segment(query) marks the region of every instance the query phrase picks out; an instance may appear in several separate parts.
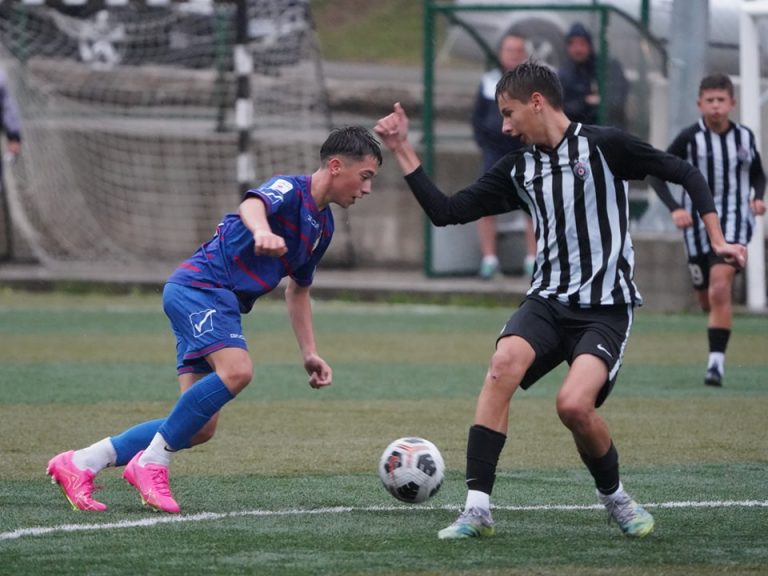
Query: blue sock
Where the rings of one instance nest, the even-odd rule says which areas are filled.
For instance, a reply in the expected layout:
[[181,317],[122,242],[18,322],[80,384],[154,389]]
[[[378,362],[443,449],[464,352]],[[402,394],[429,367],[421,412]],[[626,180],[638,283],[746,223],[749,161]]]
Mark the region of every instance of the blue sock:
[[127,464],[133,457],[137,453],[147,447],[163,422],[165,420],[161,418],[144,422],[134,426],[117,435],[110,438],[116,453],[116,466],[122,466]]
[[225,404],[235,397],[224,384],[218,375],[214,372],[201,379],[181,395],[170,413],[158,430],[170,448],[176,450],[189,447],[194,436]]

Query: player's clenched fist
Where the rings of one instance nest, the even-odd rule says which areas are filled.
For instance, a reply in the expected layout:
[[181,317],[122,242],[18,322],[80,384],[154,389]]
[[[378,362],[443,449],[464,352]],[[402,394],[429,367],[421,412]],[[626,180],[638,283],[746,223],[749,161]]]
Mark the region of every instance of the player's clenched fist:
[[385,145],[391,150],[395,150],[401,143],[407,139],[409,119],[399,102],[394,104],[393,112],[379,120],[374,129],[377,134]]
[[257,255],[272,256],[278,257],[284,255],[287,251],[284,239],[268,230],[256,230],[253,235],[254,239],[254,250]]

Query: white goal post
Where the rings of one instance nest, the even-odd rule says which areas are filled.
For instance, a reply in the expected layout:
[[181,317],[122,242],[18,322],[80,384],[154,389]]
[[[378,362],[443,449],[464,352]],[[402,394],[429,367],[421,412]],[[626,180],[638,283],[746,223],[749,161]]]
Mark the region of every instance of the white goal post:
[[[768,16],[768,0],[742,0],[740,20],[740,62],[741,96],[740,116],[741,122],[752,129],[756,135],[757,143],[761,141],[760,63],[759,38],[757,28],[757,18]],[[747,309],[758,311],[766,308],[765,248],[764,218],[758,215],[755,220],[755,228],[752,239],[748,247],[747,280]]]

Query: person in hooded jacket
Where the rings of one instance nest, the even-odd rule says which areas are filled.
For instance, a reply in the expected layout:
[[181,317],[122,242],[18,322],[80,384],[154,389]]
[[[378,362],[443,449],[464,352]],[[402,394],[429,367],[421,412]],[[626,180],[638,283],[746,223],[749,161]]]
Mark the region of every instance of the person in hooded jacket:
[[562,85],[564,98],[564,112],[572,121],[587,124],[603,124],[626,129],[626,119],[625,104],[629,90],[629,86],[619,61],[609,58],[605,90],[605,106],[603,122],[600,122],[599,113],[601,98],[599,91],[599,68],[598,59],[595,53],[591,32],[581,23],[574,23],[565,38],[567,58],[558,70],[558,75]]

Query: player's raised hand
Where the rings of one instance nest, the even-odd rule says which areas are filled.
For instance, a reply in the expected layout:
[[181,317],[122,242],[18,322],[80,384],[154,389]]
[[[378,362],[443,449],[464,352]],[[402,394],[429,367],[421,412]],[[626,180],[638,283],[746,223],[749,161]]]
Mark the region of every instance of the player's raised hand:
[[319,355],[311,355],[304,359],[304,367],[310,377],[309,382],[310,388],[319,389],[332,384],[332,369]]
[[278,257],[283,255],[287,252],[287,248],[285,241],[282,237],[271,232],[271,230],[262,229],[258,229],[253,233],[254,243],[254,252],[258,255]]
[[407,140],[408,134],[409,120],[407,115],[399,102],[394,104],[392,113],[378,120],[374,130],[381,139],[385,146],[392,151],[397,150],[402,143]]

